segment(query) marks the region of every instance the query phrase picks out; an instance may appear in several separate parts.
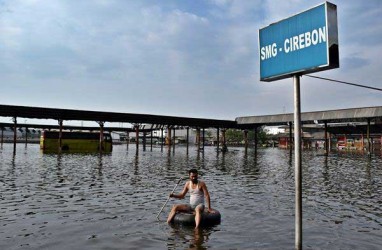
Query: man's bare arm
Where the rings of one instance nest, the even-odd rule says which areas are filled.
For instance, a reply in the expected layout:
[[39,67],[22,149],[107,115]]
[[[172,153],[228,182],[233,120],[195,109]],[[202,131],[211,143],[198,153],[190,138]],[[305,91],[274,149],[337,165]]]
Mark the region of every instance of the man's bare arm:
[[188,181],[187,181],[181,193],[177,194],[170,194],[170,197],[173,197],[179,199],[183,199],[187,193],[188,191]]

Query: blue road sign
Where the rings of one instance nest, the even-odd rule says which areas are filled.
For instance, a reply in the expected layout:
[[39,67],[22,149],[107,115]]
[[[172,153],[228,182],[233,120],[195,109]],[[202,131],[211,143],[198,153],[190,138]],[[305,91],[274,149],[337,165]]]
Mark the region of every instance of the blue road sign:
[[339,67],[338,37],[337,16],[336,5],[326,2],[318,6],[288,18],[272,24],[259,30],[259,48],[260,70],[260,80],[265,81],[272,81],[290,77],[296,74],[305,74]]

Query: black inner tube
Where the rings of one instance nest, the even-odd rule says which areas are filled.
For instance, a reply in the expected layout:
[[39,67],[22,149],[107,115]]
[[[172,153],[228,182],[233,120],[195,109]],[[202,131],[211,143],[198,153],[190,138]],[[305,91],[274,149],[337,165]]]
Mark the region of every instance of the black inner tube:
[[[201,224],[199,225],[204,226],[211,226],[215,225],[220,224],[221,220],[221,215],[219,211],[214,209],[213,208],[214,213],[210,213],[206,210],[202,213]],[[188,213],[180,212],[175,215],[174,219],[174,223],[176,223],[186,225],[195,225],[195,214],[193,213]]]

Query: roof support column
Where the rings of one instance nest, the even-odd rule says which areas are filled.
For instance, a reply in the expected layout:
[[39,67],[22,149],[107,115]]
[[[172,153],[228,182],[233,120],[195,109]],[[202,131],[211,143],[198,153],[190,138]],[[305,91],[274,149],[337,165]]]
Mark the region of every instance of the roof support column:
[[254,142],[255,154],[257,153],[258,143],[258,128],[257,125],[254,129]]
[[187,129],[186,136],[186,153],[188,156],[189,150],[189,127],[187,127],[186,131]]
[[99,152],[102,153],[104,149],[104,134],[103,136],[104,132],[104,122],[100,121],[101,122],[98,122],[100,127],[100,131],[99,146]]
[[16,148],[17,134],[17,117],[13,117],[14,127],[13,131],[14,130],[13,146],[13,150],[14,154],[16,152]]
[[151,147],[150,145],[150,151],[154,150],[153,149],[153,130],[151,130],[150,135],[150,143]]
[[370,135],[370,119],[367,119],[367,153],[370,158],[371,156],[371,150]]
[[226,129],[223,129],[222,131],[223,143],[222,148],[222,152],[224,153],[228,151],[227,149],[226,140]]
[[3,137],[4,133],[4,129],[2,126],[1,131],[1,150],[3,147]]
[[292,122],[289,122],[289,139],[287,147],[289,146],[290,149],[292,149],[292,139],[293,141],[292,132]]
[[220,135],[219,126],[217,129],[217,137],[216,135],[217,139],[217,151],[219,154],[219,150],[220,144],[219,146],[220,142]]
[[62,134],[63,120],[61,119],[58,120],[59,128],[58,144],[58,152],[61,153],[62,149]]
[[126,142],[126,149],[128,152],[130,140],[130,133],[128,129],[126,132],[126,140],[125,138]]
[[199,152],[200,149],[200,138],[201,140],[200,135],[200,128],[197,128],[196,135],[196,141],[198,149]]
[[161,143],[160,141],[161,147],[161,152],[163,152],[163,142],[164,138],[163,131],[164,131],[162,126],[161,131]]
[[172,139],[173,145],[173,152],[175,152],[175,140],[176,136],[175,135],[176,131],[174,126],[173,131],[173,141]]
[[28,140],[28,128],[26,125],[25,130],[25,148],[27,148]]
[[247,153],[248,147],[248,130],[244,130],[244,138],[245,150]]
[[143,143],[142,141],[143,145],[143,151],[146,151],[146,132],[143,132]]
[[205,143],[205,129],[204,127],[202,131],[203,135],[203,142],[202,149],[204,153]]
[[171,129],[169,125],[167,129],[166,143],[168,146],[170,150],[172,142],[171,139]]
[[136,155],[138,155],[139,147],[139,126],[138,123],[135,127],[136,137]]
[[328,145],[329,147],[328,142],[328,134],[327,127],[328,129],[327,124],[327,122],[324,123],[325,129],[325,155],[328,155],[328,150],[329,148]]

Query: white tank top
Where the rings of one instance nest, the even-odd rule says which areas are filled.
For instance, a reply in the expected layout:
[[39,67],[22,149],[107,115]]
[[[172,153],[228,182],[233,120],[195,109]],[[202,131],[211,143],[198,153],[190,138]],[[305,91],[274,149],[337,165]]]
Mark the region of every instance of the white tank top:
[[190,205],[194,207],[195,207],[200,204],[204,204],[204,193],[203,191],[199,189],[199,181],[195,189],[192,188],[192,183],[190,180],[189,184],[190,196]]

